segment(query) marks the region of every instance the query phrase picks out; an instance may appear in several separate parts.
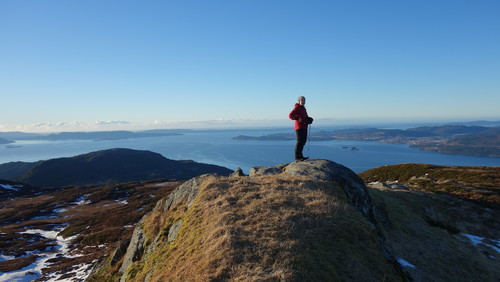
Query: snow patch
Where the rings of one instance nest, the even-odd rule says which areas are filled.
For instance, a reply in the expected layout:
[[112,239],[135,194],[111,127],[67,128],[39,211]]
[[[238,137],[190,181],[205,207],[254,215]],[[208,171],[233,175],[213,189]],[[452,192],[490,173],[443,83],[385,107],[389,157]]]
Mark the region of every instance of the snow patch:
[[55,209],[51,212],[55,213],[59,213],[66,212],[69,210],[66,208],[58,208],[56,209]]
[[[471,240],[472,244],[477,245],[483,244],[491,248],[500,254],[500,239],[489,239],[474,235],[468,234],[461,234]],[[491,244],[488,242],[492,242]]]
[[397,258],[397,262],[403,267],[417,268],[414,265],[405,260],[401,258]]
[[126,205],[128,204],[128,203],[127,199],[119,199],[115,201],[119,203],[121,204]]
[[10,260],[16,258],[13,256],[0,255],[0,262]]
[[0,184],[0,187],[7,190],[19,191],[23,186],[21,185],[14,185],[4,184]]
[[89,195],[90,194],[85,194],[85,195],[78,197],[75,202],[76,205],[83,205],[90,204],[91,202],[90,200],[86,200],[86,199]]
[[[57,245],[55,248],[47,248],[44,252],[37,254],[39,257],[34,263],[22,269],[6,273],[0,274],[0,281],[30,281],[42,277],[42,269],[49,266],[49,260],[62,255],[66,257],[74,257],[69,254],[71,241],[75,239],[78,235],[66,238],[58,235],[62,229],[52,230],[31,229],[20,233],[23,234],[34,234],[56,241]],[[9,257],[3,256],[1,258],[7,258]]]
[[35,220],[50,219],[59,218],[59,216],[57,215],[48,215],[46,216],[37,216],[30,219],[31,220]]

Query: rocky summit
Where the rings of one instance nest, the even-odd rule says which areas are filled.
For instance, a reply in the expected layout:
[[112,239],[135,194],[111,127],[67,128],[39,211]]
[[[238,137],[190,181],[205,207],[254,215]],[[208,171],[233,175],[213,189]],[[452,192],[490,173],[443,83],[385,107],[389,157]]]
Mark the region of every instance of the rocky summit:
[[122,242],[115,251],[96,265],[88,281],[315,281],[498,281],[500,266],[498,239],[499,222],[497,210],[483,207],[459,198],[411,189],[402,185],[395,189],[373,183],[367,186],[362,179],[346,167],[328,160],[309,160],[268,167],[253,167],[247,177],[240,171],[228,177],[212,175],[203,175],[185,182],[166,197],[158,201],[153,210],[145,215],[136,226],[131,239]]

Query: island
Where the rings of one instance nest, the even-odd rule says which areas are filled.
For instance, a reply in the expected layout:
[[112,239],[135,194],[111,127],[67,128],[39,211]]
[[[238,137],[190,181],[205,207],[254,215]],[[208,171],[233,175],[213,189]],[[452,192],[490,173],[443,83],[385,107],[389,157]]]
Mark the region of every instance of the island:
[[[352,128],[336,130],[323,130],[311,133],[310,140],[315,141],[340,140],[351,141],[375,141],[383,143],[396,144],[407,144],[411,147],[427,151],[451,154],[492,157],[500,157],[500,126],[493,127],[477,126],[455,125],[443,125],[441,126],[427,126],[405,129],[356,128]],[[292,133],[279,133],[260,136],[252,136],[240,135],[233,138],[234,140],[279,141],[294,140],[296,136]],[[353,151],[359,149],[354,147]]]

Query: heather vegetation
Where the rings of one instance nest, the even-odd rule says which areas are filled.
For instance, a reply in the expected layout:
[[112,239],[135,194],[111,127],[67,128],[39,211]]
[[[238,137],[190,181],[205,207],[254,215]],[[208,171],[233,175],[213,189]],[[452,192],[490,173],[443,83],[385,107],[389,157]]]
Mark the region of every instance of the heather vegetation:
[[496,209],[500,209],[500,167],[470,167],[440,166],[424,164],[401,164],[381,167],[372,169],[359,174],[366,182],[386,182],[393,183],[397,181],[400,184],[405,185],[414,190],[426,191],[454,196],[463,199],[469,200],[486,207],[491,207]]
[[18,191],[23,196],[1,199],[0,204],[0,253],[13,259],[0,261],[0,271],[8,272],[24,268],[43,256],[45,251],[57,248],[56,241],[34,233],[24,233],[30,230],[41,230],[41,232],[53,232],[65,238],[73,237],[71,243],[72,257],[55,257],[49,263],[42,273],[63,273],[70,272],[76,265],[85,264],[90,265],[114,249],[121,240],[130,237],[134,226],[143,215],[152,209],[158,199],[169,194],[180,183],[167,179],[160,179],[152,181],[123,183],[119,185],[103,187],[89,187],[41,188],[29,187],[28,191]]

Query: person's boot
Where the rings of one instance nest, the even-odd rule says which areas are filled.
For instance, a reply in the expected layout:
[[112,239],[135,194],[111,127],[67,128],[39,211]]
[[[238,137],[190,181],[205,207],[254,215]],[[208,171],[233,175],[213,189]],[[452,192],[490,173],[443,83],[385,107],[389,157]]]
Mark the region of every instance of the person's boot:
[[305,157],[302,155],[299,156],[294,159],[297,161],[303,161],[309,159],[309,157]]

